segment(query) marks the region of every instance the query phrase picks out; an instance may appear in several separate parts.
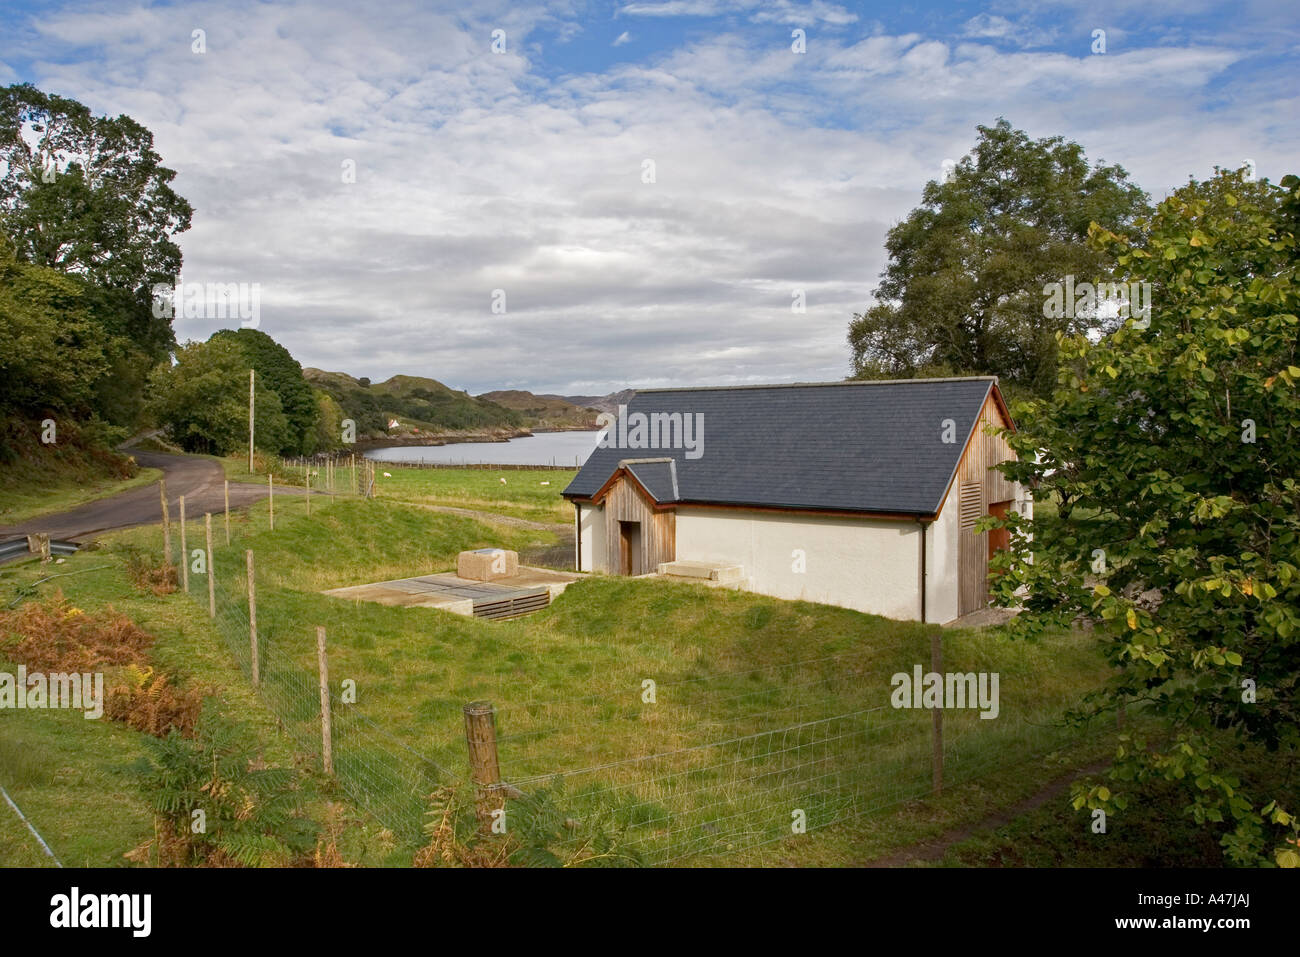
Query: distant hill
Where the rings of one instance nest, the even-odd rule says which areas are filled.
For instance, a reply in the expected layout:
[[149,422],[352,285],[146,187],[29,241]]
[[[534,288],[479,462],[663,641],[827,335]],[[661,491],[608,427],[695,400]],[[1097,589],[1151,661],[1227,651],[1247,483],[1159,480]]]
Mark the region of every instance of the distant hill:
[[626,389],[601,396],[577,396],[539,395],[538,399],[560,399],[577,406],[595,409],[599,412],[617,413],[619,404],[625,404],[636,394],[634,389]]
[[[615,412],[634,395],[634,390],[624,390],[604,396],[582,396],[538,395],[525,390],[497,390],[474,396],[427,377],[397,375],[376,383],[340,372],[305,367],[303,374],[312,387],[328,395],[340,407],[343,416],[356,421],[358,440],[376,440],[397,438],[417,442],[426,437],[437,438],[448,433],[470,433],[499,439],[524,434],[528,430],[571,430],[596,428],[599,412]],[[401,424],[398,429],[388,430],[388,422],[395,419]]]
[[522,390],[500,390],[481,394],[476,398],[517,411],[524,415],[531,429],[569,429],[596,428],[598,410],[573,403],[560,396],[541,396]]
[[[343,373],[307,368],[302,372],[312,386],[326,393],[338,403],[344,415],[357,421],[357,439],[390,437],[396,434],[411,436],[452,432],[472,432],[504,437],[523,433],[528,424],[525,416],[516,410],[450,388],[435,379],[404,375],[397,375],[376,384]],[[401,428],[390,431],[387,426],[391,418],[401,422]]]

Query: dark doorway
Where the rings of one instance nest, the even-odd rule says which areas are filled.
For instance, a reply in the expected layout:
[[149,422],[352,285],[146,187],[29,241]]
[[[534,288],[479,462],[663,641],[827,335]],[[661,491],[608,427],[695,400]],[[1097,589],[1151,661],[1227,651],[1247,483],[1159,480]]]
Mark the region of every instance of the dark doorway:
[[619,521],[620,550],[620,573],[624,575],[642,575],[641,560],[641,523],[633,521]]
[[[994,528],[987,531],[988,545],[988,557],[990,561],[998,551],[1003,551],[1009,549],[1010,539],[1009,529],[1004,528]],[[1011,500],[990,504],[988,513],[995,518],[1005,519],[1012,504]]]

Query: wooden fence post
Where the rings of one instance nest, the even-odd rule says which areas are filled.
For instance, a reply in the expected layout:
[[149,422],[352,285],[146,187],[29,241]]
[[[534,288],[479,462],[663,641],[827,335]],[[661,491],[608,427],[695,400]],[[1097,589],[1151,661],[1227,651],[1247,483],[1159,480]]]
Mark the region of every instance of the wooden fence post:
[[333,775],[332,743],[330,717],[330,696],[328,684],[328,670],[326,650],[326,629],[319,625],[316,630],[320,684],[320,698],[322,729],[323,764],[324,772],[328,775]]
[[228,480],[224,480],[224,492],[225,524],[225,536],[226,544],[230,545],[230,526],[229,503],[229,484]]
[[490,826],[492,812],[498,806],[495,798],[496,786],[500,781],[500,776],[495,728],[494,706],[487,702],[473,702],[463,707],[472,782],[476,785],[476,806],[478,819],[484,827]]
[[179,498],[179,510],[181,561],[183,589],[188,593],[189,589],[189,565],[190,561],[187,546],[185,498],[182,494]]
[[352,481],[352,489],[354,495],[358,491],[355,453],[350,453]]
[[27,535],[28,552],[41,555],[41,564],[47,563],[51,560],[50,541],[50,537],[48,533],[36,533]]
[[306,515],[310,517],[311,482],[310,471],[304,466],[304,480],[306,504]]
[[260,672],[256,615],[255,583],[254,572],[254,552],[249,548],[246,552],[246,566],[249,614],[251,668],[252,683],[256,688],[260,683]]
[[206,573],[207,572],[209,599],[210,618],[215,618],[215,574],[213,552],[211,514],[205,512]]
[[273,487],[273,474],[268,473],[268,495],[269,517],[269,530],[274,531]]
[[172,563],[171,536],[169,509],[167,500],[165,478],[159,480],[161,506],[164,541],[164,564],[169,567]]
[[[932,710],[932,783],[934,794],[942,793],[943,778],[943,710],[941,705]],[[941,635],[936,627],[931,633],[931,671],[941,676],[942,681],[943,668]]]

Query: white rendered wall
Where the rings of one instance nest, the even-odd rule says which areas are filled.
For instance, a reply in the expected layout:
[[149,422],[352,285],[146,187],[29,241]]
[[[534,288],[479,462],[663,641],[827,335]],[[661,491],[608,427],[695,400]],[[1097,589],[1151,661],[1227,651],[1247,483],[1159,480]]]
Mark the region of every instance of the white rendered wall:
[[609,572],[605,529],[604,510],[602,506],[582,505],[574,503],[579,515],[579,532],[578,545],[581,571],[586,572],[598,571]]
[[[676,519],[676,559],[737,563],[742,565],[754,591],[786,599],[799,599],[830,604],[900,619],[919,620],[919,527],[915,522],[843,518],[786,513],[680,507]],[[797,550],[802,552],[806,570],[796,572]],[[931,621],[937,621],[937,609],[927,613]]]
[[954,481],[937,519],[927,528],[927,597],[926,620],[931,623],[945,623],[958,617],[959,601],[959,558],[958,541],[959,519],[957,501],[957,483]]

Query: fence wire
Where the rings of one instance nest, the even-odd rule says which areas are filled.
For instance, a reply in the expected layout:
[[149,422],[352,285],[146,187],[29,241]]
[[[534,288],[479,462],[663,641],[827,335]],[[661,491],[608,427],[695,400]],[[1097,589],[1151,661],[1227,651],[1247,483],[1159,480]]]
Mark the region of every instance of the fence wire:
[[[577,864],[592,852],[594,826],[649,865],[668,865],[710,854],[733,854],[875,813],[932,794],[934,783],[933,711],[880,704],[890,678],[861,651],[803,661],[783,662],[742,672],[722,673],[658,685],[651,702],[630,693],[620,700],[606,696],[511,705],[497,709],[499,758],[505,792],[517,801],[537,800],[544,794],[570,817],[572,836],[563,843],[561,858]],[[942,780],[946,787],[988,776],[1096,733],[1096,727],[1078,728],[1047,718],[1002,716],[991,722],[972,710],[950,710],[943,713]],[[558,753],[571,759],[563,768],[545,767]]]
[[[341,679],[329,676],[331,743],[335,779],[357,807],[366,811],[401,840],[414,845],[422,842],[428,796],[438,787],[454,782],[459,776],[433,758],[410,747],[369,718],[357,704],[345,703]],[[256,689],[267,707],[298,748],[320,768],[324,759],[319,674],[301,665],[286,649],[302,646],[307,638],[314,642],[314,627],[294,623],[291,630],[271,616],[259,616],[257,633],[259,685]],[[234,537],[231,545],[214,549],[216,614],[211,621],[247,679],[252,680],[252,656],[244,548]],[[190,594],[205,615],[209,614],[206,576],[191,576]],[[344,485],[336,494],[357,494]]]
[[[602,694],[540,702],[505,703],[495,708],[499,769],[507,803],[535,801],[544,792],[566,815],[573,834],[554,849],[563,860],[580,864],[592,846],[591,829],[598,826],[649,865],[678,864],[712,854],[734,854],[884,810],[932,794],[932,711],[894,708],[880,702],[890,676],[860,651],[663,682],[648,700],[638,687],[622,697]],[[334,777],[355,804],[412,847],[423,843],[430,793],[468,778],[465,764],[423,753],[366,715],[360,705],[344,702],[342,682],[331,673],[329,684]],[[258,694],[294,744],[319,767],[323,758],[319,676],[303,663],[316,624],[258,615]],[[946,711],[943,726],[943,781],[948,786],[984,777],[1097,732],[1023,717],[984,721],[973,711]],[[253,673],[243,543],[217,548],[214,626],[248,680]],[[367,471],[359,459],[356,485],[344,465],[333,471],[336,495],[366,495]],[[464,730],[448,723],[442,755],[464,753],[456,738]],[[190,594],[207,615],[207,582],[192,575]],[[280,462],[314,483],[311,463]]]

